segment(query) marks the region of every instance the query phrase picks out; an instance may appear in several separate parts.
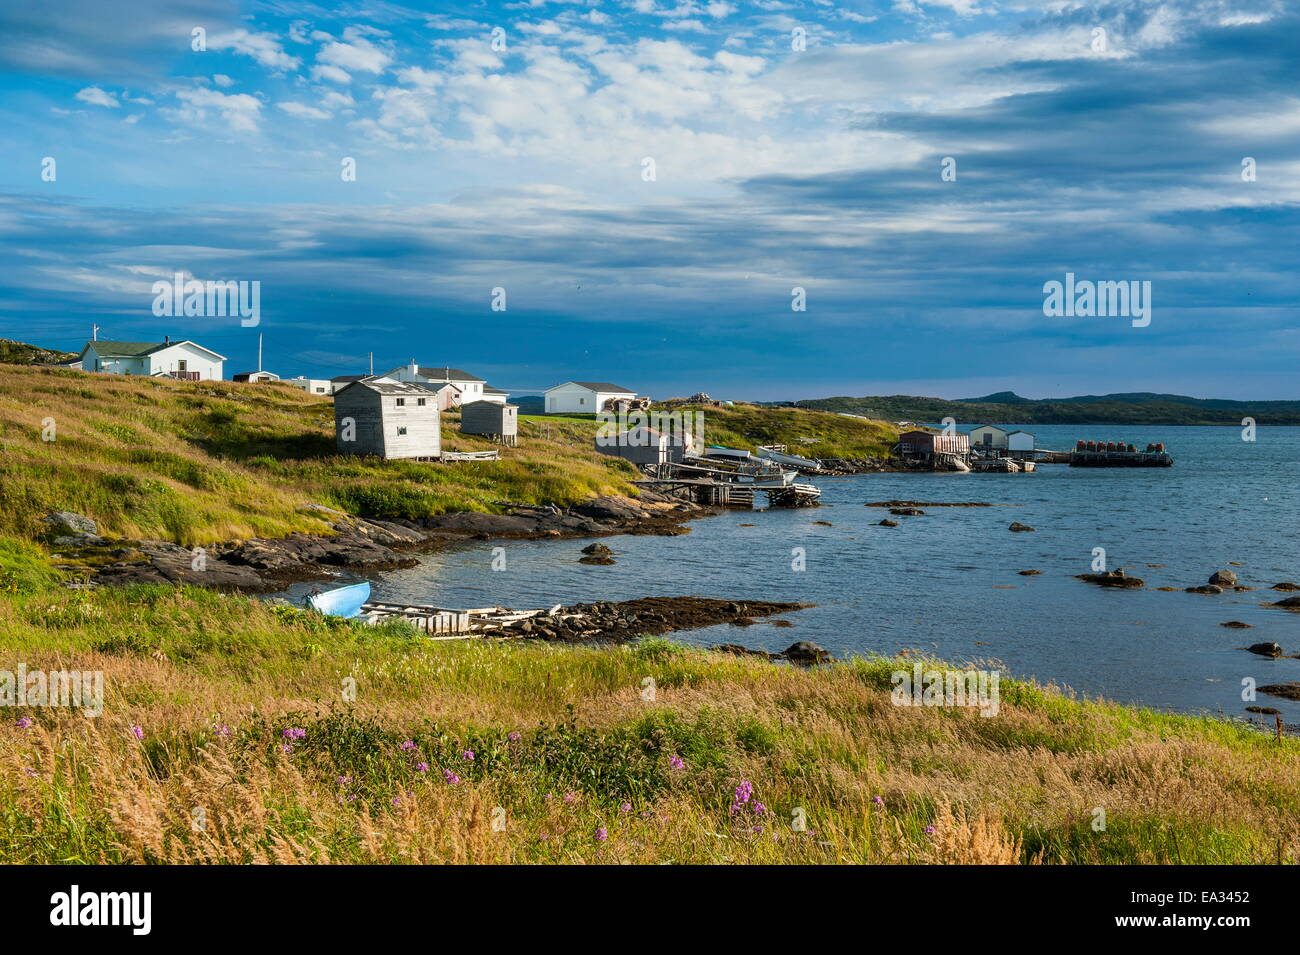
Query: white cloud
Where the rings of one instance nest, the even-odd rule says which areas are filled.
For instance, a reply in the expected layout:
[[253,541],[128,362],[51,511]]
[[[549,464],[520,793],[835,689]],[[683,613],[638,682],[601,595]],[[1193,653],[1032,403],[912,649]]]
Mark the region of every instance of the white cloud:
[[256,98],[247,94],[224,94],[216,90],[200,87],[188,90],[180,90],[176,94],[182,105],[178,110],[170,111],[177,119],[196,125],[207,124],[209,110],[215,111],[233,132],[256,132],[262,103]]
[[209,36],[207,43],[210,50],[228,50],[251,57],[264,67],[279,71],[296,69],[300,64],[299,58],[288,55],[283,50],[278,39],[271,33],[254,33],[241,28],[227,33],[220,33]]
[[312,78],[317,81],[326,80],[334,82],[347,84],[351,82],[351,75],[345,71],[334,66],[324,65],[317,65],[313,67],[311,74]]
[[80,90],[76,95],[75,99],[89,104],[109,108],[116,108],[120,106],[118,99],[112,94],[108,93],[96,86],[92,86]]
[[342,41],[331,41],[324,44],[317,54],[316,59],[318,64],[335,67],[343,71],[360,72],[380,74],[394,61],[390,52],[367,39],[365,34],[375,34],[379,32],[355,27],[348,27],[344,32]]
[[278,108],[291,115],[296,117],[310,119],[327,119],[331,114],[324,110],[293,101],[287,101],[276,104]]
[[224,74],[214,74],[213,79],[214,83],[223,88],[228,88],[233,85],[235,81],[230,77]]

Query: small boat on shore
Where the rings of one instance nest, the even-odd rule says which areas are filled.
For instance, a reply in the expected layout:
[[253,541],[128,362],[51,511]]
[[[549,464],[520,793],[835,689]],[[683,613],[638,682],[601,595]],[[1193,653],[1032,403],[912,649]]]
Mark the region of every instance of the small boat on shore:
[[309,606],[324,615],[348,618],[359,616],[362,607],[371,596],[371,585],[368,581],[308,595],[307,602]]

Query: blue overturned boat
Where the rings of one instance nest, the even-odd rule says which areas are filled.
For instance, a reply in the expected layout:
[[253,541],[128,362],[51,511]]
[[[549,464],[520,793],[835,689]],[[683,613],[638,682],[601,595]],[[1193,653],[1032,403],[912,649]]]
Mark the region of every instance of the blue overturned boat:
[[368,581],[312,594],[307,599],[308,605],[322,614],[348,618],[357,616],[363,605],[371,596],[371,585]]

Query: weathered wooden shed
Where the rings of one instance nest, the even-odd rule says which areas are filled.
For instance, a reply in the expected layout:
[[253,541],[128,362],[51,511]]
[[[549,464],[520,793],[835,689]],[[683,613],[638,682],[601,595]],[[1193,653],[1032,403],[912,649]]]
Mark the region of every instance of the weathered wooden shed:
[[341,453],[374,455],[387,459],[440,458],[440,414],[435,396],[420,386],[380,377],[364,379],[348,384],[335,394],[336,446]]
[[900,437],[900,450],[905,455],[924,456],[938,454],[966,455],[970,450],[970,435],[956,433],[950,434],[919,430],[911,430],[903,433]]
[[484,435],[504,445],[513,446],[517,443],[518,421],[518,407],[489,400],[480,400],[461,405],[461,432],[465,434]]

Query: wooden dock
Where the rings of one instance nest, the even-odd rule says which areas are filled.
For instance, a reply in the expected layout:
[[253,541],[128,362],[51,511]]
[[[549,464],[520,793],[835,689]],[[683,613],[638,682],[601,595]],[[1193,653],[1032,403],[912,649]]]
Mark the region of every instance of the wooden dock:
[[687,499],[706,506],[729,507],[752,509],[755,504],[756,492],[766,492],[769,507],[799,507],[815,505],[821,493],[820,489],[810,484],[765,485],[759,484],[743,484],[701,479],[678,478],[639,480],[636,484],[653,488],[660,492]]
[[493,636],[494,632],[518,621],[544,615],[553,615],[560,610],[560,604],[548,609],[519,610],[497,607],[466,609],[450,609],[424,605],[391,603],[375,601],[362,604],[360,617],[371,625],[391,619],[404,619],[429,635],[431,639],[462,639]]
[[1175,461],[1167,452],[1089,451],[1076,451],[1070,453],[1069,466],[1074,467],[1099,467],[1112,468],[1135,467],[1171,467]]

